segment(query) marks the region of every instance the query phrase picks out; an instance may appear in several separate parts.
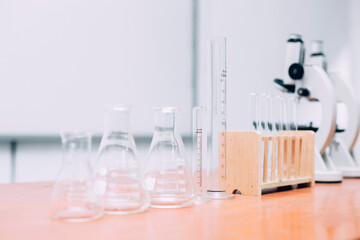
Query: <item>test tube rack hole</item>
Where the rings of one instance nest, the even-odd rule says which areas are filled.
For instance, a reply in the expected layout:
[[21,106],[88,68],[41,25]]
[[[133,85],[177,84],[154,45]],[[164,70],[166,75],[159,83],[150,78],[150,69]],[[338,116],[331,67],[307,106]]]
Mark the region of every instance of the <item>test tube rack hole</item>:
[[239,191],[244,195],[249,195],[258,196],[262,194],[262,191],[279,187],[298,185],[303,185],[314,186],[314,132],[310,131],[282,131],[276,136],[262,136],[258,131],[225,131],[226,151],[226,192],[233,193]]

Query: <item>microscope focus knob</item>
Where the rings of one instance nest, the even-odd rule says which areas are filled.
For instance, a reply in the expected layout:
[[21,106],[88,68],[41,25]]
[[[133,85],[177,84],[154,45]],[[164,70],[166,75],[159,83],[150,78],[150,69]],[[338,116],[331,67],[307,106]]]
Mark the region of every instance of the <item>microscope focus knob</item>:
[[304,88],[299,88],[297,92],[299,96],[307,97],[310,96],[310,91],[308,89]]
[[295,79],[293,80],[298,80],[302,79],[302,78],[304,74],[304,69],[302,65],[298,63],[293,63],[289,68],[288,75],[289,73],[290,78]]

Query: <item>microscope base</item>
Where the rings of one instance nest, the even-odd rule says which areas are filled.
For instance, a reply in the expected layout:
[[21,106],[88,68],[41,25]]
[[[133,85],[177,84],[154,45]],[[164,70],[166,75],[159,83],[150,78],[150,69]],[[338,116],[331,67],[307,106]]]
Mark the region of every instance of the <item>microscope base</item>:
[[315,172],[315,182],[326,183],[338,183],[342,182],[343,175],[342,172],[338,171],[325,171],[323,172]]
[[339,168],[338,170],[342,171],[343,175],[343,177],[348,178],[360,178],[360,168],[356,168],[353,167],[349,168]]
[[335,169],[330,156],[326,154],[327,153],[322,154],[316,149],[315,153],[314,151],[315,157],[315,182],[332,183],[337,183],[342,182],[343,175],[342,172]]

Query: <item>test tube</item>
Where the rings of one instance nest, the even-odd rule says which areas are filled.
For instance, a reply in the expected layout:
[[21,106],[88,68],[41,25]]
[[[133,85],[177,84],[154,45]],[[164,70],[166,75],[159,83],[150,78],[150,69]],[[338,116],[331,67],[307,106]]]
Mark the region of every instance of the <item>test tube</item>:
[[274,120],[275,126],[274,131],[277,133],[286,129],[284,122],[284,100],[282,96],[276,95],[273,100],[274,110]]
[[273,97],[271,95],[267,95],[266,100],[266,110],[268,130],[270,133],[270,135],[273,135],[275,126],[274,121],[274,114]]
[[268,94],[262,93],[260,94],[259,95],[259,106],[258,110],[259,118],[259,128],[262,135],[265,136],[268,134],[268,129],[267,122],[268,124],[267,113],[267,95]]
[[254,130],[258,130],[259,126],[258,109],[258,95],[255,93],[251,93],[249,96],[250,103],[249,116],[250,125],[250,129]]
[[[274,132],[275,136],[281,135],[285,125],[284,122],[284,100],[282,96],[278,95],[276,95],[273,100],[274,108],[274,119],[275,125]],[[277,176],[279,180],[282,180],[284,175],[284,151],[279,151],[279,149],[283,149],[285,144],[283,138],[279,138],[277,142],[278,151],[277,154]],[[274,167],[273,163],[271,167]],[[274,177],[275,176],[270,177],[273,179]]]
[[270,178],[266,180],[274,181],[275,180],[276,170],[276,149],[277,145],[276,136],[276,131],[274,115],[274,99],[271,95],[267,95],[266,107],[267,121],[269,134],[271,141],[269,141],[269,150],[268,160],[269,158],[268,167],[268,178]]
[[218,37],[209,40],[208,45],[208,109],[209,128],[208,131],[208,158],[210,171],[208,193],[209,197],[213,199],[228,199],[233,198],[233,195],[226,192],[226,164],[225,160],[226,148],[225,136],[226,126],[226,79],[227,75],[226,68],[226,39],[223,37]]
[[288,127],[286,128],[289,130],[297,130],[297,126],[296,103],[296,98],[292,97],[287,97],[286,100],[286,118]]
[[209,198],[205,194],[207,193],[206,184],[208,174],[205,162],[204,156],[205,148],[204,144],[206,136],[206,132],[204,132],[203,124],[204,116],[204,106],[197,106],[193,108],[193,154],[192,169],[192,173],[194,178],[196,194],[197,196],[194,201],[197,204],[209,201]]

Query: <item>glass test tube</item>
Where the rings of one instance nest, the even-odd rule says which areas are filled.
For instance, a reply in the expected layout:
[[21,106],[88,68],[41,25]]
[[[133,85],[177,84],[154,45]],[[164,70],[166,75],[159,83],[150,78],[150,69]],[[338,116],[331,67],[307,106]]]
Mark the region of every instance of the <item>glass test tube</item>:
[[[274,124],[275,122],[274,134],[275,136],[284,135],[283,131],[286,130],[285,125],[286,125],[284,119],[284,99],[281,95],[276,95],[273,100],[274,108]],[[278,150],[277,157],[278,161],[277,162],[277,178],[281,180],[283,178],[284,172],[284,163],[283,165],[284,159],[284,154],[280,154]],[[280,150],[284,148],[284,143],[283,138],[279,138],[277,142],[277,146]]]
[[218,37],[210,40],[208,44],[208,68],[209,72],[208,87],[209,85],[208,94],[208,117],[209,121],[208,140],[207,142],[208,146],[208,157],[210,172],[208,192],[210,198],[217,199],[226,199],[233,198],[233,195],[225,192],[226,184],[225,151],[226,111],[226,43],[226,39],[223,37]]
[[273,135],[274,130],[275,126],[274,121],[274,114],[273,97],[271,95],[267,95],[266,100],[266,109],[267,121],[268,129],[270,133],[270,135]]
[[288,130],[297,130],[297,126],[296,103],[296,98],[292,97],[288,97],[285,99],[286,105],[286,112],[287,116],[286,118],[287,120]]
[[268,168],[267,177],[266,181],[273,181],[275,180],[275,176],[276,160],[276,141],[274,137],[275,136],[274,131],[275,133],[274,114],[273,97],[270,95],[266,95],[266,107],[265,112],[266,110],[267,125],[268,133],[267,133],[271,140],[268,147],[269,151],[268,156],[268,165],[267,163]]
[[250,129],[253,130],[258,130],[259,123],[258,112],[258,96],[256,93],[252,93],[249,95],[250,105],[250,110],[249,108],[250,116]]
[[259,121],[259,128],[262,135],[265,136],[267,135],[268,130],[267,121],[268,123],[267,114],[267,96],[265,93],[261,93],[260,95],[259,93],[259,103],[258,107]]
[[282,96],[276,95],[273,100],[274,108],[274,120],[275,126],[274,131],[277,133],[281,131],[286,130],[284,120],[284,100]]

